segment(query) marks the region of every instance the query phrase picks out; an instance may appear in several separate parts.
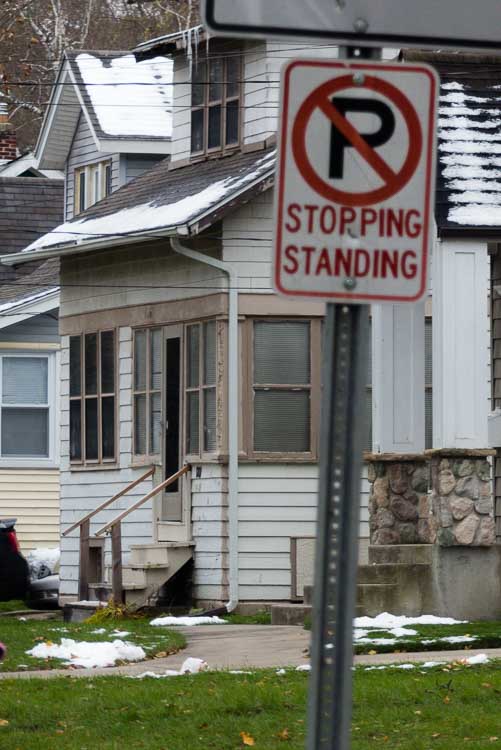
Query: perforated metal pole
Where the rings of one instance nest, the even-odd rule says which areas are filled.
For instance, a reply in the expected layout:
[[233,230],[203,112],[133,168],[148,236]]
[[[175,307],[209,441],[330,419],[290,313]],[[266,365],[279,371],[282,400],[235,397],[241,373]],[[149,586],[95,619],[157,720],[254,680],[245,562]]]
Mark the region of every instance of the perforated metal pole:
[[355,607],[358,548],[358,533],[362,455],[366,424],[365,392],[368,354],[368,306],[328,304],[324,342],[324,389],[322,417],[316,562],[312,638],[312,669],[310,685],[307,750],[345,750],[349,749],[352,699],[353,623]]

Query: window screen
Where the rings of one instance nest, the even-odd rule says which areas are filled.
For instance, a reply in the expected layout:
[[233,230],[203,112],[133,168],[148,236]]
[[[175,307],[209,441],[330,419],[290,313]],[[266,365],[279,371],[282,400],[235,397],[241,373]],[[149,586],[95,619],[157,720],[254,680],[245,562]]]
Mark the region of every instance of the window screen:
[[253,358],[254,364],[253,386],[254,396],[253,412],[254,418],[254,450],[258,452],[297,452],[302,453],[311,451],[311,339],[310,323],[299,321],[255,321],[254,326]]
[[30,458],[47,458],[49,454],[49,408],[48,357],[29,357],[3,356],[2,361],[1,398],[1,455],[7,457]]

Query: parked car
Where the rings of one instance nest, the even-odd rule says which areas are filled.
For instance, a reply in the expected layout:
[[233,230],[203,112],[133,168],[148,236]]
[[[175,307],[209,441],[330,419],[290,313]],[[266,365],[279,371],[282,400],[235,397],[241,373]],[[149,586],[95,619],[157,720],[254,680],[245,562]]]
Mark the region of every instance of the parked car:
[[31,580],[29,590],[27,595],[26,602],[29,607],[45,609],[58,607],[59,587],[59,574],[50,574],[50,570],[48,575],[43,577]]
[[29,587],[29,571],[28,564],[20,551],[16,533],[15,526],[17,519],[0,519],[0,601],[7,601],[17,599],[25,600]]

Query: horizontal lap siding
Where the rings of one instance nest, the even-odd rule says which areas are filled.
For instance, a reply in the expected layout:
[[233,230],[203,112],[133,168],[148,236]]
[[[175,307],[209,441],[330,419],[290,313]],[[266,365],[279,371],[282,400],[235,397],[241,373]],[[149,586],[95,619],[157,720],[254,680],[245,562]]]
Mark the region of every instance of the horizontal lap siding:
[[269,190],[257,196],[249,203],[233,212],[223,222],[223,256],[224,260],[232,263],[238,272],[238,285],[241,292],[259,293],[271,291],[271,246],[273,234],[273,191]]
[[[241,601],[258,600],[287,600],[291,598],[291,558],[290,553],[292,537],[314,537],[316,533],[316,518],[318,466],[309,464],[242,464],[239,469],[239,594]],[[364,468],[361,486],[361,509],[360,538],[361,546],[365,549],[368,536],[368,485]]]
[[17,342],[42,344],[49,343],[59,343],[58,321],[56,311],[42,314],[3,329],[0,334],[1,342],[8,342],[17,343]]
[[[69,470],[69,380],[69,337],[62,336],[61,378],[62,382],[61,411],[61,526],[63,530],[121,490],[128,484],[146,472],[147,468],[131,469],[132,447],[131,368],[132,360],[132,330],[128,326],[118,330],[119,411],[120,425],[117,441],[120,462],[116,469],[88,471]],[[152,502],[150,501],[132,514],[122,523],[122,545],[124,552],[124,563],[128,561],[130,544],[152,543]],[[61,595],[75,597],[78,593],[78,563],[79,529],[61,540],[62,557],[61,562]],[[91,521],[91,534],[110,521],[122,510],[126,509],[152,489],[151,477],[100,513]],[[110,539],[106,538],[105,566],[111,564]]]
[[[228,599],[228,565],[227,524],[228,518],[227,467],[219,465],[205,465],[200,467],[201,477],[192,479],[191,485],[192,501],[192,533],[195,544],[194,575],[194,589],[193,593],[195,600],[220,602]],[[197,477],[194,466],[192,477]]]
[[24,553],[36,547],[57,547],[59,543],[59,470],[27,470],[12,470],[0,470],[0,517],[6,518],[11,517],[17,518],[16,530],[21,548]]
[[95,141],[84,114],[81,114],[78,123],[66,165],[66,221],[74,216],[75,184],[75,169],[90,164],[109,159],[112,159],[112,191],[116,190],[119,186],[120,179],[119,172],[119,154],[108,154],[97,150]]

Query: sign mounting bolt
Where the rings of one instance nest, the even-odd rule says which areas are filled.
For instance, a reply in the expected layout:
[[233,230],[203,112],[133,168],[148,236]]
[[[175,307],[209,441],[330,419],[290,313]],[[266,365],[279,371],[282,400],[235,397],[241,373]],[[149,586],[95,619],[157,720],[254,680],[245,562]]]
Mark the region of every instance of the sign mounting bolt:
[[353,76],[353,82],[357,85],[361,85],[365,82],[365,77],[363,73],[361,72],[355,72]]
[[355,288],[357,283],[355,279],[351,277],[347,277],[345,280],[343,286],[344,284],[345,289],[350,290],[356,289]]
[[369,26],[368,22],[364,19],[363,18],[359,18],[355,20],[354,25],[354,29],[357,33],[361,33],[362,34],[367,32],[369,27]]

